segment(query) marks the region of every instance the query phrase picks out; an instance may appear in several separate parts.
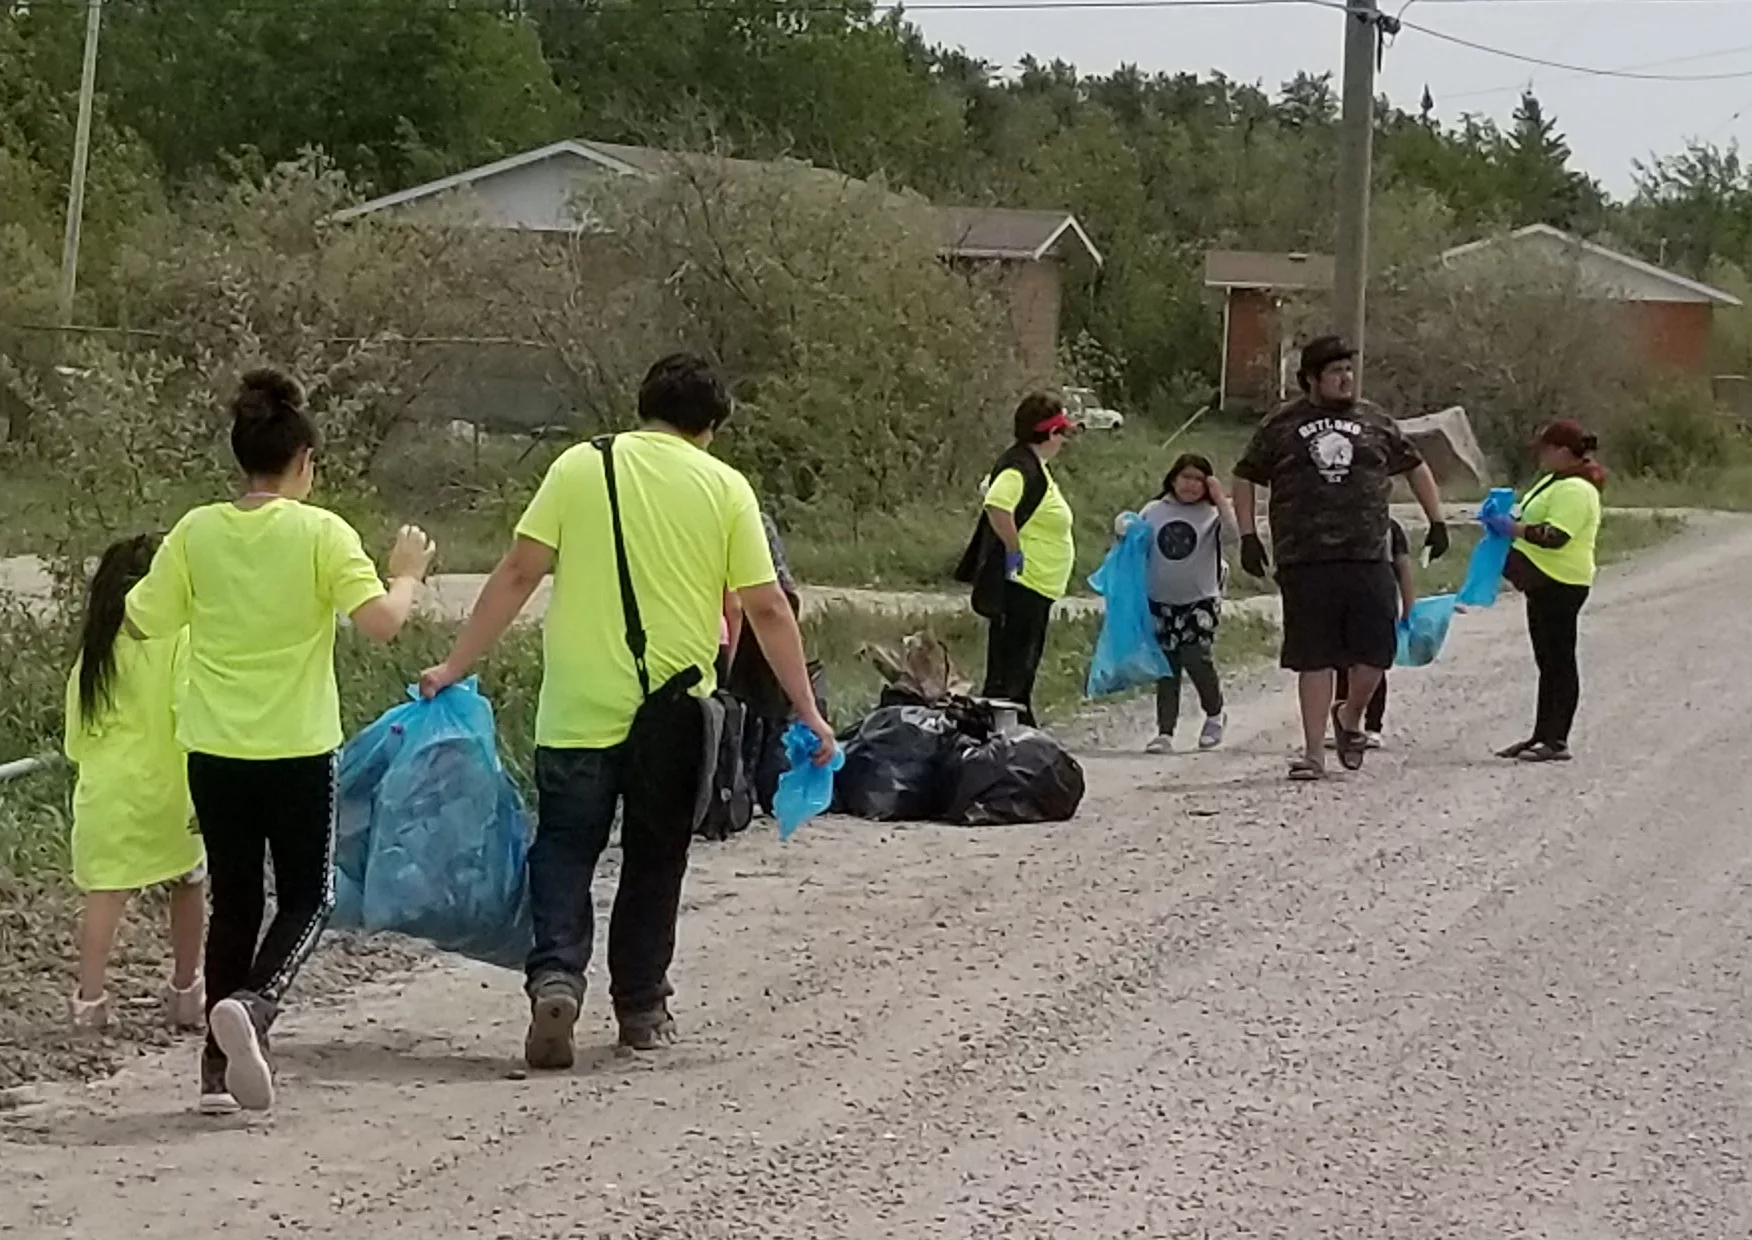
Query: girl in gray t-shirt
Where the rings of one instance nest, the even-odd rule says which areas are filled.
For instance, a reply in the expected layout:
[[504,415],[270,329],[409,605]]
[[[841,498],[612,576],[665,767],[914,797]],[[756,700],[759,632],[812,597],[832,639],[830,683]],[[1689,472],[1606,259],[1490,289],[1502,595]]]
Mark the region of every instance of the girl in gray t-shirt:
[[1153,540],[1148,572],[1148,592],[1159,641],[1174,670],[1157,685],[1158,736],[1146,747],[1150,753],[1171,753],[1179,714],[1182,673],[1193,682],[1205,715],[1197,746],[1208,751],[1221,743],[1226,722],[1223,694],[1213,658],[1213,646],[1227,574],[1222,548],[1225,536],[1234,537],[1235,519],[1209,459],[1189,452],[1176,460],[1164,479],[1161,494],[1143,508],[1140,516],[1152,529]]

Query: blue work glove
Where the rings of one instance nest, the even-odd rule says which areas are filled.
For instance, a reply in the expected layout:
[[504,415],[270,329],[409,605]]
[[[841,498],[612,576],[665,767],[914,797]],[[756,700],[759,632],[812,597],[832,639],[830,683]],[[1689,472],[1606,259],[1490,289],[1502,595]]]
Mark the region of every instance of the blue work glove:
[[1482,518],[1482,523],[1487,532],[1497,537],[1509,537],[1513,535],[1514,519],[1509,514],[1497,513]]
[[1012,552],[1007,552],[1005,558],[1005,573],[1008,580],[1017,580],[1024,571],[1025,561],[1024,554],[1020,549]]

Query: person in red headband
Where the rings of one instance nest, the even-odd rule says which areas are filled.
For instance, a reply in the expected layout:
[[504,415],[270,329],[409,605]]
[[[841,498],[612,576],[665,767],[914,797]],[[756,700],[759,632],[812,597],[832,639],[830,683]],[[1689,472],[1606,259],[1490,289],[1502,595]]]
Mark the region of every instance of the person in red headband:
[[1503,576],[1525,596],[1528,627],[1539,675],[1534,735],[1500,752],[1499,756],[1528,762],[1568,761],[1570,757],[1569,738],[1579,703],[1578,622],[1596,574],[1596,544],[1601,518],[1605,471],[1595,458],[1598,440],[1576,421],[1560,420],[1549,423],[1534,443],[1541,476],[1522,497],[1513,514],[1486,522],[1492,532],[1515,539]]
[[1014,418],[1014,442],[997,461],[983,485],[983,512],[955,577],[973,586],[973,609],[989,622],[984,697],[1019,705],[1021,722],[1033,727],[1032,694],[1054,604],[1066,594],[1075,560],[1072,511],[1047,467],[1076,428],[1058,399],[1035,393],[1021,401]]

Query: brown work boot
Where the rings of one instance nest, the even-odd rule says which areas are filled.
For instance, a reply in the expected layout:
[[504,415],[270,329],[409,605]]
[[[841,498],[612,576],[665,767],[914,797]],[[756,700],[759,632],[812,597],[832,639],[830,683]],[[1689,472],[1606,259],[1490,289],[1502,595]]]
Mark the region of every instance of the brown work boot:
[[531,1019],[526,1037],[525,1056],[528,1067],[533,1070],[558,1071],[570,1069],[575,1061],[574,1028],[581,1011],[581,987],[570,979],[558,975],[540,979],[530,987]]
[[619,1045],[634,1051],[652,1051],[674,1042],[677,1036],[676,1025],[665,1004],[661,1002],[654,1007],[635,1012],[616,1012],[619,1029]]

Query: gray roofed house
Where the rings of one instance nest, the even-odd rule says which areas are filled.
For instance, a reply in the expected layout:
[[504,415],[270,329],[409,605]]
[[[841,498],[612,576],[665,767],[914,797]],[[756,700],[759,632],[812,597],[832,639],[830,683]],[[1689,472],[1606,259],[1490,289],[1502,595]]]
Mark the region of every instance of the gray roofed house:
[[[843,174],[799,161],[757,162],[613,143],[567,139],[371,200],[337,213],[338,221],[459,200],[467,202],[481,226],[544,232],[573,232],[588,225],[579,204],[581,178],[606,175],[658,177],[674,169],[677,160],[704,160],[721,167],[788,168],[799,176],[844,184],[854,181]],[[1073,265],[1101,266],[1103,256],[1070,212],[953,206],[929,208],[940,225],[942,253],[949,261],[998,266],[1002,271],[1020,356],[1030,375],[1046,377],[1055,367],[1064,270]]]

